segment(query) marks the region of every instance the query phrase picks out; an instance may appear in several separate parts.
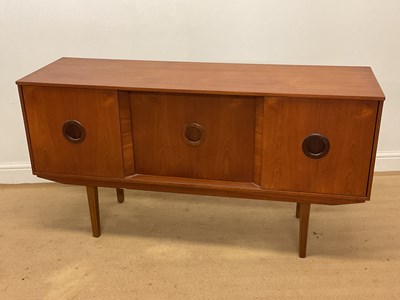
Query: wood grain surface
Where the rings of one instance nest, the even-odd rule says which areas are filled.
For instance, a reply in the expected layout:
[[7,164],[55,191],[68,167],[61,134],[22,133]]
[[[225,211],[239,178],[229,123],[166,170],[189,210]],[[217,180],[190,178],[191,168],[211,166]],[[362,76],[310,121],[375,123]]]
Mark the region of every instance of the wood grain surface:
[[263,141],[264,119],[264,98],[260,97],[256,100],[255,123],[255,137],[254,160],[254,183],[260,186],[261,184],[262,170],[263,148]]
[[[378,106],[378,101],[348,101],[344,102],[300,99],[294,102],[287,99],[273,98],[266,98],[264,112],[264,146],[262,187],[267,189],[276,190],[363,196],[367,196],[368,179]],[[302,143],[305,137],[313,133],[318,133],[327,137],[330,143],[330,149],[327,155],[320,159],[311,159],[302,152]]]
[[120,122],[122,145],[123,154],[124,172],[125,176],[134,175],[134,156],[133,145],[132,124],[131,115],[130,100],[130,96],[128,92],[124,92],[120,91],[118,94],[118,100],[119,108]]
[[[135,165],[135,172],[141,174],[162,175],[169,176],[253,182],[253,171],[255,118],[256,98],[252,97],[205,95],[196,95],[153,93],[131,93],[131,103],[133,126]],[[204,126],[205,134],[204,142],[197,146],[187,145],[183,138],[184,125],[194,123]]]
[[367,195],[368,199],[370,199],[374,174],[374,170],[375,164],[378,145],[378,141],[379,137],[381,120],[382,117],[383,107],[384,102],[379,102],[378,107],[378,111],[376,119],[376,124],[374,134],[373,148],[371,152],[371,158],[369,174],[368,185]]
[[38,85],[49,85],[79,87],[94,87],[104,89],[133,90],[144,91],[167,91],[189,93],[276,96],[331,99],[384,100],[384,95],[370,67],[309,66],[252,64],[235,64],[147,61],[94,59],[72,58],[61,58],[53,63],[17,81],[21,85],[31,84]]
[[[33,172],[65,173],[64,174],[120,177],[124,177],[124,168],[122,156],[120,123],[117,92],[109,90],[96,90],[69,88],[23,86],[23,91],[27,125],[29,129],[31,148],[34,159]],[[78,120],[86,130],[86,139],[80,143],[72,143],[66,140],[62,132],[63,124],[69,120]]]
[[360,203],[368,200],[366,196],[361,196],[315,193],[291,191],[266,190],[251,182],[240,182],[217,180],[150,175],[142,175],[138,174],[125,178],[121,178],[86,176],[38,172],[36,176],[61,183],[92,186],[133,189],[179,193],[203,195],[210,195],[237,198],[245,198],[267,200],[336,205],[341,204]]

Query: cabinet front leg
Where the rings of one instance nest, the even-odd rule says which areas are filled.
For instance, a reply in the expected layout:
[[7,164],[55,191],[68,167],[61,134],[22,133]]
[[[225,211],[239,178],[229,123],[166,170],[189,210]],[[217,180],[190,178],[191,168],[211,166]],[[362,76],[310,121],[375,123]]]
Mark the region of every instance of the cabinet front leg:
[[99,206],[98,197],[98,188],[96,187],[86,186],[88,201],[90,214],[92,230],[93,234],[94,237],[98,237],[101,235],[100,224]]
[[310,208],[310,204],[306,203],[299,203],[299,215],[300,219],[299,234],[299,257],[301,258],[305,258],[306,256],[307,241],[309,222]]
[[123,203],[124,201],[124,189],[118,188],[116,188],[117,198],[117,199],[119,203]]

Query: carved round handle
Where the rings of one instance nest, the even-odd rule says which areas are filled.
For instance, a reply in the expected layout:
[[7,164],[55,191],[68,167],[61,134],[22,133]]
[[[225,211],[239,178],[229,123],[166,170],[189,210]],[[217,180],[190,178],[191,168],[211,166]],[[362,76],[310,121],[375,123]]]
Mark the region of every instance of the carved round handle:
[[185,143],[192,146],[197,146],[203,143],[205,139],[205,131],[204,127],[199,124],[195,123],[188,123],[190,124],[185,124],[183,130],[183,138]]
[[324,136],[318,133],[312,133],[304,139],[302,146],[302,149],[305,155],[313,159],[319,159],[325,156],[329,151],[330,147],[330,143],[328,139]]
[[62,130],[64,136],[69,142],[76,143],[80,143],[84,140],[86,136],[86,132],[84,127],[83,127],[81,123],[76,120],[69,120],[64,123]]

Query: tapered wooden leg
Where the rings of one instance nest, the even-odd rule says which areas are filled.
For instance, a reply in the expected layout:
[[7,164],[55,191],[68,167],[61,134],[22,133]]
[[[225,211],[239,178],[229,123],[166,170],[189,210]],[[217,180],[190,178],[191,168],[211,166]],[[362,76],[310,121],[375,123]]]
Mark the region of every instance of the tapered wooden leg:
[[300,218],[300,203],[296,203],[296,218]]
[[306,257],[307,240],[309,223],[310,208],[310,204],[306,203],[299,203],[300,226],[299,227],[299,257],[304,258]]
[[90,214],[92,230],[93,234],[94,237],[98,237],[101,235],[100,226],[99,204],[98,199],[98,188],[96,187],[86,186],[88,201]]
[[117,198],[117,199],[119,203],[123,203],[124,201],[124,189],[118,188],[116,188]]

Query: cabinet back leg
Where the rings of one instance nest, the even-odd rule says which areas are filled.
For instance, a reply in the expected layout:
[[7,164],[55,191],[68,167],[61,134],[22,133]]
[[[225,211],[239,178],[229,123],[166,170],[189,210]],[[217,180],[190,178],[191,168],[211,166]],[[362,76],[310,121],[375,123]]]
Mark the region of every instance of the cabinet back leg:
[[300,203],[296,203],[296,218],[300,218]]
[[90,214],[92,230],[93,234],[94,237],[98,237],[101,235],[100,224],[99,204],[98,199],[98,188],[96,187],[87,186],[86,188]]
[[117,199],[119,203],[123,203],[124,201],[124,189],[118,188],[116,188],[117,198]]
[[308,203],[299,203],[299,215],[300,219],[299,232],[299,257],[304,258],[306,257],[307,240],[308,234],[309,221],[310,209],[310,204]]

